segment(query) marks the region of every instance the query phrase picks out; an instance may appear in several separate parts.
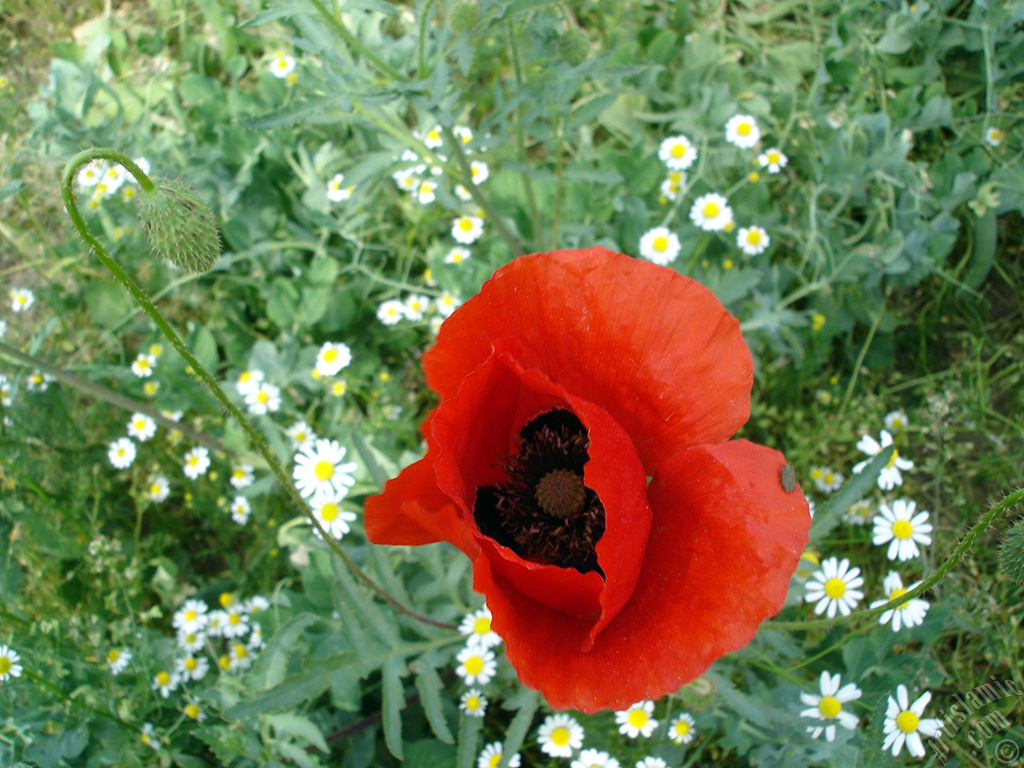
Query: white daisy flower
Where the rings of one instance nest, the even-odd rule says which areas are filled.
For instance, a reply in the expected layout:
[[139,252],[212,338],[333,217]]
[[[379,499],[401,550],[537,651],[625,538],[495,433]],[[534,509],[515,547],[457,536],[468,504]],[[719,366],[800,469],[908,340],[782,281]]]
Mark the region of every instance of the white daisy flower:
[[210,637],[223,637],[225,627],[227,624],[227,612],[221,609],[218,609],[211,612],[205,630],[205,634]]
[[685,170],[693,164],[697,157],[697,150],[686,135],[678,135],[664,139],[659,146],[658,154],[659,158],[671,170],[680,171]]
[[461,696],[460,701],[459,708],[469,716],[474,717],[483,717],[486,711],[487,702],[486,698],[480,690],[475,688],[471,688]]
[[462,678],[467,685],[485,685],[496,675],[497,663],[495,654],[490,650],[467,646],[460,651],[456,657],[458,664],[455,671],[458,676]]
[[473,132],[468,126],[453,126],[453,134],[460,139],[463,145],[467,144],[473,140]]
[[207,625],[209,620],[207,604],[201,600],[193,599],[187,599],[175,613],[172,619],[172,625],[179,634],[192,634],[201,632]]
[[810,474],[811,478],[818,490],[828,493],[833,492],[841,488],[845,478],[842,474],[836,472],[828,467],[813,467]]
[[105,174],[107,166],[105,161],[97,158],[91,161],[80,168],[76,175],[76,180],[79,185],[85,187],[93,187],[97,186]]
[[738,147],[745,149],[755,146],[760,139],[760,131],[753,117],[746,115],[736,115],[727,122],[725,127],[726,133],[726,140]]
[[[485,746],[478,758],[477,765],[478,768],[497,768],[503,757],[503,746],[501,742],[493,742]],[[510,768],[518,768],[521,764],[521,756],[517,753],[511,756],[507,763]]]
[[458,265],[471,258],[471,252],[468,248],[461,246],[455,246],[446,255],[444,259],[444,263]]
[[170,489],[169,480],[164,476],[160,475],[152,478],[146,490],[146,495],[151,502],[156,503],[161,503],[168,498]]
[[[876,483],[880,489],[889,491],[903,483],[902,472],[913,468],[914,465],[912,461],[900,457],[899,452],[894,449],[890,459],[879,475]],[[875,440],[871,435],[864,435],[858,442],[856,448],[871,457],[878,455],[885,448],[893,444],[893,436],[886,430],[882,430],[880,434],[880,442]],[[867,466],[869,459],[855,465],[853,469],[854,473],[859,473]]]
[[12,390],[12,386],[5,374],[0,374],[0,406],[7,408],[11,407],[13,402]]
[[423,138],[423,142],[426,147],[430,149],[437,149],[443,147],[443,138],[441,126],[434,126]]
[[985,132],[984,138],[987,143],[993,147],[997,147],[1001,145],[1005,134],[1000,129],[993,127],[988,127]]
[[737,236],[737,245],[747,255],[754,256],[762,254],[770,246],[770,237],[765,229],[756,225],[739,229]]
[[557,713],[547,717],[538,729],[538,742],[543,752],[552,757],[571,757],[575,749],[581,749],[585,733],[583,727],[573,718],[569,715],[564,713]]
[[478,185],[486,181],[489,176],[489,166],[484,162],[479,160],[475,160],[470,163],[471,173],[471,180],[474,185]]
[[127,432],[129,436],[138,440],[143,443],[155,435],[157,427],[155,420],[143,413],[136,413],[132,415],[127,427]]
[[669,737],[676,745],[688,744],[694,739],[695,720],[690,714],[685,712],[679,714],[672,722],[669,727]]
[[843,514],[842,518],[844,522],[852,525],[861,526],[865,525],[872,519],[871,506],[869,502],[865,500],[861,500],[851,505]]
[[184,456],[183,472],[188,479],[195,480],[206,473],[211,463],[208,449],[202,446],[198,446],[189,450]]
[[19,663],[21,659],[17,652],[6,645],[0,645],[0,682],[6,682],[13,677],[20,677],[23,671],[23,666]]
[[[903,627],[912,627],[922,624],[930,607],[929,603],[923,599],[914,598],[897,607],[884,611],[879,618],[879,623],[883,625],[892,622],[891,627],[893,632],[897,632]],[[883,581],[883,590],[888,597],[884,599],[872,602],[869,607],[876,608],[900,597],[918,586],[922,582],[918,581],[904,588],[900,575],[894,571],[890,571]]]
[[343,186],[344,176],[341,172],[331,178],[327,183],[327,190],[326,194],[329,201],[334,202],[342,202],[347,200],[351,197],[354,190],[354,186]]
[[376,314],[377,317],[384,325],[391,326],[406,318],[405,304],[401,301],[396,299],[391,299],[383,302],[379,307]]
[[132,655],[129,649],[125,648],[119,649],[112,649],[107,653],[106,658],[110,672],[113,676],[117,676],[126,669],[131,660]]
[[230,645],[228,657],[228,667],[229,671],[247,670],[252,666],[255,660],[255,656],[252,651],[244,644],[240,642],[235,642]]
[[636,738],[641,735],[646,738],[650,737],[659,722],[653,718],[654,708],[654,701],[642,701],[633,705],[626,710],[615,713],[615,719],[620,733],[631,738]]
[[701,229],[707,231],[721,231],[733,223],[733,212],[725,197],[716,193],[708,193],[697,198],[691,208],[689,215],[692,222]]
[[47,391],[54,378],[48,374],[36,370],[26,377],[26,392],[38,393]]
[[3,320],[0,320],[0,339],[4,338],[6,334],[7,330],[7,322]]
[[175,673],[171,673],[163,669],[154,677],[151,689],[158,692],[162,698],[167,699],[174,690],[176,690],[180,683],[180,677]]
[[221,633],[224,638],[239,638],[243,637],[249,633],[249,618],[242,604],[230,606],[224,610],[224,623]]
[[436,199],[437,182],[429,179],[420,182],[416,188],[417,199],[421,204],[426,205],[433,203]]
[[299,449],[306,445],[310,444],[317,439],[317,435],[305,421],[299,421],[294,423],[286,430],[286,434],[290,437],[294,449]]
[[[177,646],[187,653],[194,654],[202,651],[206,644],[207,636],[207,632],[197,632],[193,633],[179,633],[176,638]],[[206,626],[209,628],[213,622],[212,613],[210,623]]]
[[232,470],[229,479],[231,486],[238,490],[243,489],[252,485],[254,481],[254,470],[252,465],[244,464],[235,465]]
[[280,388],[267,382],[262,382],[245,396],[245,402],[249,412],[255,415],[262,415],[278,411],[281,404]]
[[428,310],[430,306],[430,298],[420,295],[409,295],[404,302],[406,315],[409,320],[414,322],[421,321]]
[[640,256],[660,265],[666,265],[677,257],[681,249],[680,242],[678,236],[667,228],[659,226],[651,229],[644,233],[639,242],[639,250]]
[[463,202],[468,202],[472,201],[472,195],[468,189],[462,184],[455,184],[454,191],[455,195]]
[[942,731],[942,720],[922,717],[924,710],[931,698],[931,693],[926,691],[910,705],[907,688],[902,684],[897,687],[896,699],[889,695],[883,730],[886,736],[882,746],[883,751],[891,750],[893,756],[898,755],[905,743],[910,754],[919,758],[926,755],[921,736],[934,737]]
[[270,606],[270,601],[265,597],[261,595],[253,595],[246,603],[246,611],[251,614],[267,610]]
[[252,623],[247,646],[250,650],[257,650],[263,648],[265,644],[262,634],[261,624],[256,623]]
[[441,316],[446,318],[450,316],[461,303],[460,300],[450,293],[446,291],[439,297],[435,300],[435,305]]
[[900,432],[907,428],[909,420],[906,414],[903,410],[899,409],[890,412],[885,415],[883,422],[887,430],[896,433]]
[[182,658],[178,658],[175,663],[175,671],[182,680],[200,681],[207,675],[210,667],[209,660],[204,656],[195,656],[189,655]]
[[[313,500],[311,506],[313,514],[325,531],[335,539],[340,541],[351,529],[350,524],[357,519],[357,515],[353,512],[341,508],[338,500],[324,496]],[[319,537],[321,533],[314,527],[313,533]]]
[[877,547],[888,543],[887,558],[893,560],[906,561],[918,556],[920,552],[917,544],[926,545],[933,543],[930,534],[933,526],[927,522],[929,514],[926,510],[915,515],[916,502],[901,499],[893,502],[891,507],[883,502],[879,506],[880,514],[873,519],[873,542]]
[[456,241],[465,245],[471,244],[478,240],[482,234],[483,230],[483,219],[477,216],[469,215],[463,215],[453,220],[451,230],[451,234]]
[[481,649],[489,649],[501,644],[502,640],[500,636],[495,633],[491,627],[492,615],[488,607],[484,606],[478,610],[465,615],[457,630],[467,638],[467,647],[473,647]]
[[339,342],[325,342],[321,347],[318,353],[316,365],[316,370],[319,375],[326,377],[333,376],[348,366],[352,360],[351,350],[346,344]]
[[156,358],[152,355],[140,353],[135,359],[130,367],[133,374],[140,378],[147,378],[151,376],[156,363]]
[[670,171],[668,175],[662,182],[659,189],[661,194],[669,201],[674,202],[681,197],[683,190],[687,183],[687,174],[681,171]]
[[823,671],[820,678],[820,695],[816,695],[800,692],[800,700],[810,708],[800,712],[801,716],[820,721],[819,724],[808,726],[806,730],[815,740],[824,732],[827,742],[834,742],[837,724],[851,731],[857,726],[859,719],[851,713],[843,710],[843,705],[860,698],[863,692],[853,683],[840,687],[841,678],[839,674],[831,675],[828,671]]
[[127,173],[123,167],[116,164],[112,164],[106,170],[97,186],[105,194],[109,195],[113,194],[121,187],[125,180]]
[[276,51],[270,63],[269,67],[271,74],[280,79],[286,79],[293,73],[296,67],[296,60],[291,56],[286,54],[282,51]]
[[156,736],[154,726],[149,722],[143,724],[140,735],[142,743],[154,750],[158,750],[161,745],[160,739]]
[[125,436],[112,442],[109,447],[108,454],[108,458],[111,464],[117,469],[126,469],[132,464],[136,456],[136,448],[134,442]]
[[845,558],[840,561],[834,556],[822,562],[820,569],[812,574],[806,585],[805,601],[816,603],[814,611],[818,616],[827,610],[827,618],[834,618],[837,610],[844,616],[848,615],[864,595],[858,588],[863,585],[864,579],[860,575],[860,567],[850,568],[849,560]]
[[411,192],[417,189],[420,181],[414,169],[408,168],[396,171],[392,174],[392,178],[399,189],[405,192]]
[[245,526],[249,519],[251,512],[251,505],[247,498],[243,496],[236,496],[230,504],[229,509],[231,518],[237,525]]
[[183,707],[182,711],[188,718],[197,722],[202,722],[205,718],[205,714],[197,703],[193,702],[189,702]]
[[668,765],[665,760],[659,757],[648,756],[637,762],[635,768],[668,768]]
[[303,446],[296,455],[293,476],[298,490],[303,497],[316,499],[331,498],[338,500],[343,499],[355,481],[351,475],[357,468],[356,463],[342,463],[347,450],[334,440],[318,439],[311,445]]
[[243,371],[235,382],[236,391],[244,398],[251,392],[255,391],[264,380],[264,373],[259,370],[254,369]]
[[773,147],[766,150],[758,156],[758,162],[761,167],[766,169],[771,174],[778,174],[788,163],[788,157],[778,149]]
[[592,749],[584,749],[579,755],[570,765],[570,768],[621,768],[620,762],[608,753],[600,750]]

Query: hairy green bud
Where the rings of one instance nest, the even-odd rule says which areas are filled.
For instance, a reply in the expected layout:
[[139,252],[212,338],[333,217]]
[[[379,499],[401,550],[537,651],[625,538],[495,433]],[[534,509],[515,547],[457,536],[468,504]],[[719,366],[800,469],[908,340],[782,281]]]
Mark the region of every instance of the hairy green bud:
[[157,187],[151,191],[142,191],[137,195],[138,211],[143,233],[155,254],[169,260],[185,272],[192,273],[203,273],[209,271],[220,253],[220,238],[213,213],[193,187],[178,179],[161,179],[155,181]]
[[700,677],[679,689],[675,695],[685,708],[692,712],[698,712],[707,709],[714,701],[716,690],[714,685],[708,678]]
[[579,28],[572,28],[559,38],[557,45],[558,51],[563,60],[572,66],[576,66],[583,62],[588,56],[590,47],[590,39],[586,32]]
[[1011,528],[999,551],[999,570],[1010,579],[1018,583],[1024,583],[1024,519],[1014,524]]
[[476,0],[461,0],[451,7],[448,16],[448,25],[450,30],[457,35],[468,31],[475,27],[479,20],[480,16],[480,12],[478,4]]

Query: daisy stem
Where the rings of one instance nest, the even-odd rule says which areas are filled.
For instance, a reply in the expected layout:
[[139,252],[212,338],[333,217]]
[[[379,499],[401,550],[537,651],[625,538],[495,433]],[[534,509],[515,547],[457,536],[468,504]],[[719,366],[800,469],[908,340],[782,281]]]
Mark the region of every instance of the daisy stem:
[[768,629],[783,631],[822,629],[856,622],[873,620],[886,611],[895,609],[928,591],[944,578],[963,560],[981,534],[998,518],[1008,512],[1024,500],[1024,488],[1010,493],[984,513],[962,538],[953,551],[935,571],[932,575],[901,596],[873,609],[864,609],[853,612],[847,617],[801,621],[768,622],[762,626]]
[[211,391],[221,404],[242,427],[254,448],[259,452],[286,492],[296,509],[306,516],[332,550],[359,581],[399,612],[426,624],[451,629],[450,625],[423,616],[402,605],[367,575],[331,535],[326,532],[273,453],[262,434],[228,397],[213,377],[193,354],[142,289],[106,251],[101,244],[90,232],[78,208],[74,186],[75,177],[80,167],[96,158],[108,159],[123,165],[137,177],[144,190],[151,191],[157,188],[134,163],[122,153],[107,149],[92,149],[78,153],[68,162],[62,182],[62,197],[68,214],[79,234],[101,262],[115,277],[149,316],[195,374]]

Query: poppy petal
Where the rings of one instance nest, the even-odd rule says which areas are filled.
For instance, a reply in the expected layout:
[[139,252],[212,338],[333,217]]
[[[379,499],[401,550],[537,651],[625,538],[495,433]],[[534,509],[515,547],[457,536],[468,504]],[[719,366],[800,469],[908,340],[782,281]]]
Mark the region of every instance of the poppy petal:
[[657,471],[648,491],[653,518],[641,577],[627,605],[600,634],[589,651],[584,651],[589,629],[585,621],[550,610],[525,596],[480,558],[474,570],[474,586],[486,594],[495,631],[504,638],[508,657],[525,685],[540,690],[552,706],[591,712],[606,708],[621,710],[640,700],[657,699],[702,674],[715,659],[750,642],[764,618],[774,615],[783,604],[791,576],[806,543],[810,520],[807,502],[798,490],[786,494],[778,477],[786,459],[778,452],[743,441],[693,447],[673,456]]
[[649,474],[668,457],[689,446],[726,440],[748,419],[753,363],[737,322],[708,289],[674,271],[601,248],[522,256],[497,271],[476,296],[466,301],[442,326],[436,345],[425,354],[423,363],[429,386],[446,399],[455,395],[466,376],[492,354],[494,340],[513,337],[523,351],[522,365],[544,371],[550,379],[582,399],[601,405],[630,435]]

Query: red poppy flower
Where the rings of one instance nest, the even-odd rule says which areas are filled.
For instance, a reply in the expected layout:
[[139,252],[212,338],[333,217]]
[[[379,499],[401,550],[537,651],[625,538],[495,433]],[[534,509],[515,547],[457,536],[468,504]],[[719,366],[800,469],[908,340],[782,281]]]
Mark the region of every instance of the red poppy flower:
[[473,560],[474,588],[484,594],[509,659],[524,684],[540,691],[554,708],[622,710],[641,700],[659,698],[703,673],[715,659],[750,642],[762,620],[778,612],[807,537],[810,520],[807,502],[799,491],[786,492],[779,477],[786,460],[776,451],[731,437],[748,417],[753,363],[736,321],[707,289],[669,269],[599,248],[522,256],[502,268],[445,322],[423,361],[427,382],[441,400],[422,428],[429,451],[365,504],[366,531],[374,543],[416,545],[443,540],[454,544]]

